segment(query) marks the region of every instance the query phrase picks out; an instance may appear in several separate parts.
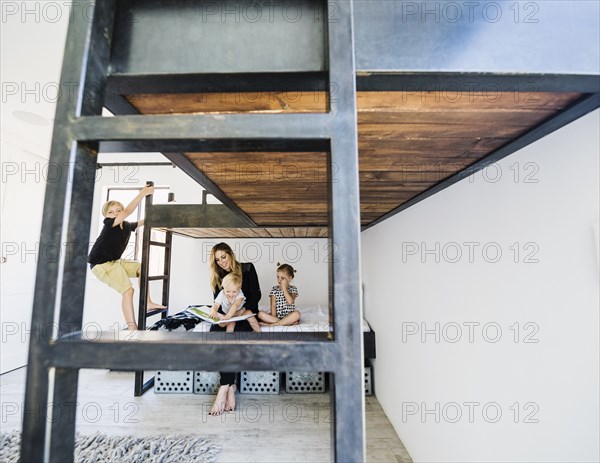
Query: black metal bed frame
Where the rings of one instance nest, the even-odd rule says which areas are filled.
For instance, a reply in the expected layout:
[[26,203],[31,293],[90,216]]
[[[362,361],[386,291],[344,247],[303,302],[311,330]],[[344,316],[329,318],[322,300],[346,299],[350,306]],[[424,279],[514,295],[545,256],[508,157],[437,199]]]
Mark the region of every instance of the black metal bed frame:
[[[143,49],[156,30],[145,30],[130,17],[137,8],[143,15],[150,22],[174,16],[178,8],[201,7],[191,0],[164,2],[157,0],[74,2],[60,83],[76,90],[58,100],[49,162],[70,166],[70,172],[47,184],[40,247],[68,242],[72,252],[57,259],[39,259],[36,278],[24,410],[21,461],[71,462],[74,454],[75,420],[79,368],[106,368],[126,370],[275,370],[324,371],[332,373],[332,456],[335,461],[358,462],[366,460],[363,383],[363,343],[359,325],[360,303],[359,196],[355,96],[357,84],[363,89],[402,89],[407,82],[413,82],[419,90],[452,88],[456,81],[471,84],[492,79],[501,88],[516,81],[533,81],[552,91],[577,91],[585,94],[582,100],[495,154],[500,158],[600,106],[597,60],[593,47],[576,48],[576,44],[596,43],[597,31],[580,27],[566,43],[583,56],[579,63],[554,50],[567,33],[551,16],[538,24],[535,33],[548,39],[530,43],[527,54],[520,55],[518,24],[495,29],[516,52],[503,54],[494,70],[483,53],[469,53],[469,65],[458,64],[455,74],[447,71],[456,57],[442,54],[461,46],[461,34],[447,33],[448,41],[441,41],[435,27],[411,17],[398,17],[403,2],[387,0],[359,1],[299,1],[311,9],[321,8],[327,20],[318,25],[307,23],[287,43],[293,50],[274,71],[262,67],[281,45],[275,40],[263,40],[258,32],[253,36],[265,50],[256,70],[250,57],[238,64],[246,66],[246,73],[227,68],[226,58],[220,68],[203,72],[211,92],[226,88],[258,90],[265,76],[279,76],[269,88],[291,85],[315,89],[337,88],[329,112],[321,114],[252,114],[140,116],[113,86],[118,80],[157,89],[171,82],[182,88],[193,87],[198,70],[189,68],[189,50],[181,48],[182,69],[170,76],[150,73],[148,67],[172,58],[167,47],[158,42],[152,50]],[[179,161],[181,151],[273,149],[290,151],[308,147],[330,152],[329,161],[339,166],[335,181],[330,183],[330,237],[342,251],[330,267],[331,301],[335,333],[313,334],[291,344],[284,336],[249,333],[234,343],[224,341],[218,333],[186,334],[139,332],[122,340],[107,332],[92,342],[81,334],[94,180],[89,178],[101,147],[132,151],[154,151],[174,153],[171,160]],[[293,67],[293,59],[321,39],[324,47]],[[227,43],[242,39],[235,24],[229,25]],[[48,421],[49,402],[66,412]],[[46,334],[57,316],[59,326],[50,340]],[[117,117],[100,117],[104,106],[111,108]],[[545,62],[553,63],[554,74],[544,74]],[[289,23],[278,26],[284,34],[293,27]],[[461,178],[461,174],[445,182],[442,188]],[[563,1],[565,11],[572,12],[575,7]],[[576,8],[592,8],[583,1]],[[547,2],[554,9],[562,2]],[[167,32],[177,33],[176,23]],[[482,23],[480,29],[497,25]],[[123,36],[136,39],[123,43]],[[470,26],[467,33],[480,30]],[[227,80],[227,71],[236,78]]]
[[[247,228],[248,224],[245,219],[232,212],[227,206],[220,204],[206,204],[206,197],[207,190],[203,190],[203,204],[177,204],[159,205],[153,204],[152,194],[145,199],[145,216],[141,261],[139,306],[138,315],[138,330],[146,330],[146,319],[161,312],[164,319],[167,313],[158,311],[148,314],[146,307],[149,288],[148,282],[154,279],[163,279],[162,305],[169,305],[170,261],[170,252],[172,245],[172,231],[168,231],[164,243],[157,243],[150,240],[152,228]],[[149,276],[148,265],[151,245],[164,246],[166,249],[164,264],[165,274],[154,277]],[[144,371],[136,371],[134,382],[134,396],[141,396],[154,386],[154,377],[144,380]],[[375,332],[371,330],[366,332],[362,332],[365,361],[376,358]]]
[[[354,322],[360,315],[359,207],[352,9],[352,2],[338,3],[339,20],[328,25],[324,54],[328,54],[329,80],[338,83],[340,90],[328,113],[280,115],[223,115],[131,116],[101,117],[111,57],[116,0],[102,0],[92,5],[82,2],[73,5],[75,17],[88,17],[93,10],[93,21],[74,21],[70,24],[61,79],[61,83],[78,82],[76,99],[58,101],[50,160],[72,166],[71,182],[64,176],[47,186],[40,245],[66,241],[72,243],[73,257],[56,262],[40,260],[37,273],[25,398],[21,461],[71,461],[74,455],[75,407],[68,407],[77,401],[78,375],[81,368],[197,370],[272,370],[325,371],[331,373],[333,456],[334,461],[365,461],[363,345],[360,325]],[[169,140],[190,142],[192,147],[200,140],[264,140],[292,146],[296,140],[318,140],[329,146],[330,162],[339,165],[339,179],[330,185],[330,237],[344,252],[330,267],[332,287],[331,301],[336,332],[302,337],[292,344],[282,336],[253,334],[235,342],[224,341],[220,333],[203,333],[199,336],[140,332],[126,339],[115,339],[114,332],[92,341],[82,336],[82,318],[87,266],[86,260],[94,185],[84,174],[94,169],[100,141],[152,140],[155,151],[165,151]],[[47,407],[49,402],[70,411],[47,423]],[[54,339],[44,339],[43,335],[54,320],[56,308],[59,316],[58,331]]]

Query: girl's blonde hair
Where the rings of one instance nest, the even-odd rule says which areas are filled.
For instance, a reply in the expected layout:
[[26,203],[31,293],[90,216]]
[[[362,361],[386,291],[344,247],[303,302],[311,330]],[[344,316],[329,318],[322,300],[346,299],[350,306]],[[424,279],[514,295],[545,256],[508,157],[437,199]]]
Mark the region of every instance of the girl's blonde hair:
[[118,201],[110,200],[112,201],[108,201],[103,205],[102,209],[102,213],[104,217],[106,217],[109,209],[114,206],[119,206],[123,209],[125,209],[122,203]]
[[242,283],[242,279],[241,276],[235,273],[229,273],[223,278],[222,283],[222,287],[225,289],[233,287],[236,287],[241,288]]
[[282,272],[286,273],[289,277],[293,279],[296,271],[291,265],[287,264],[281,264],[281,266],[278,262],[278,265],[277,272]]
[[[222,242],[215,245],[211,250],[209,265],[210,271],[210,284],[214,293],[222,289],[222,279],[229,273],[237,274],[241,281],[242,275],[242,271],[241,264],[237,261],[233,252],[230,246],[223,242]],[[231,271],[228,272],[221,268],[216,262],[215,255],[217,251],[221,251],[229,255],[231,260]]]

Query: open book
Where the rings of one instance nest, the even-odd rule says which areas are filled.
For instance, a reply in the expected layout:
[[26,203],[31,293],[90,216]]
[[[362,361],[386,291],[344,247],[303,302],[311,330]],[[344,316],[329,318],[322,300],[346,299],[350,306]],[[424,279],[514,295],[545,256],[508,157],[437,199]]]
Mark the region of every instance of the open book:
[[247,319],[255,315],[253,313],[230,318],[230,319],[226,320],[222,320],[218,318],[214,318],[210,317],[210,312],[203,310],[198,307],[190,307],[187,309],[207,322],[212,324],[216,324],[233,322]]

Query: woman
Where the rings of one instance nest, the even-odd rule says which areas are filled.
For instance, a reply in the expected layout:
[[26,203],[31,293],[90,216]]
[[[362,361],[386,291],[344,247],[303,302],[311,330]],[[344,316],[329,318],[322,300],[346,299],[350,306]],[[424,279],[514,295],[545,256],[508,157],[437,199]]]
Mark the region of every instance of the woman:
[[[258,313],[258,304],[261,297],[261,292],[257,274],[254,265],[250,263],[241,263],[237,261],[231,247],[225,243],[221,242],[212,247],[209,264],[210,268],[210,283],[215,299],[222,289],[221,284],[224,277],[232,272],[242,276],[242,291],[246,299],[244,307],[256,314]],[[231,411],[235,410],[236,372],[220,372],[221,377],[220,386],[214,403],[209,415],[219,415],[224,411]],[[235,331],[253,331],[247,320],[236,322]],[[211,326],[211,331],[224,331],[224,327],[215,324]],[[253,316],[251,320],[256,320]]]

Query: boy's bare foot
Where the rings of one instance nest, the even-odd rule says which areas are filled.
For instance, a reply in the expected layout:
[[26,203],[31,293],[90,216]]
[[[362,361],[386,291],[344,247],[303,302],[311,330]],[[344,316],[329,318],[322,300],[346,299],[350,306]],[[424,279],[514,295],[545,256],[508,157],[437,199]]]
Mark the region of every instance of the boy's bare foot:
[[153,301],[148,301],[147,306],[147,311],[161,309],[165,309],[166,307],[166,306],[152,302]]
[[208,415],[217,416],[226,411],[226,401],[228,398],[228,392],[231,386],[225,385],[221,385],[217,393],[217,396],[211,409]]
[[235,410],[236,402],[235,398],[236,386],[235,384],[229,386],[229,388],[227,392],[227,399],[225,405],[225,411],[226,411],[230,412]]

